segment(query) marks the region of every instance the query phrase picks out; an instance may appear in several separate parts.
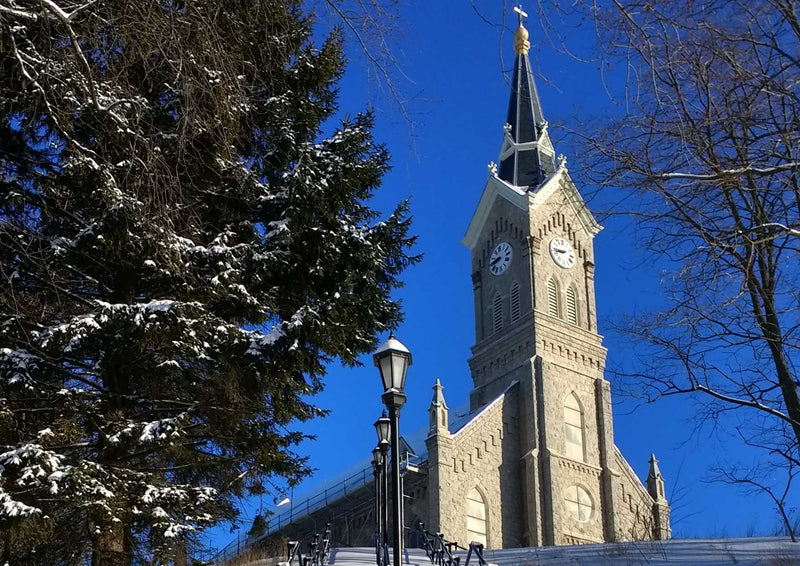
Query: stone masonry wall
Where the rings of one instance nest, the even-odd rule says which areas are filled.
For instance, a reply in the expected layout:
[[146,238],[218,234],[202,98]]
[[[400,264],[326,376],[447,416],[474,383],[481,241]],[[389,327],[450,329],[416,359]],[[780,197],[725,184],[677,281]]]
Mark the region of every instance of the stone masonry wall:
[[655,522],[653,511],[653,500],[634,473],[617,448],[615,446],[615,460],[614,464],[619,475],[616,479],[620,487],[621,498],[616,505],[615,512],[618,540],[623,541],[652,539]]
[[464,547],[471,541],[467,531],[467,495],[474,487],[480,492],[487,507],[487,546],[491,548],[505,548],[521,546],[523,529],[522,498],[519,457],[519,424],[517,418],[518,386],[513,386],[497,399],[460,430],[440,444],[438,469],[440,502],[439,507],[439,528],[449,540],[454,540]]

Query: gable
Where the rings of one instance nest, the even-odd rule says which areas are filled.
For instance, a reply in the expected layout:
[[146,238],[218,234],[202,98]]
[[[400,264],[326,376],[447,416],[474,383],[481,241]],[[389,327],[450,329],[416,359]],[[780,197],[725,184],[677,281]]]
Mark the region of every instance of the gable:
[[602,228],[589,210],[585,202],[568,174],[567,168],[562,166],[534,191],[530,193],[530,210],[534,211],[550,199],[557,191],[561,191],[566,202],[590,238],[594,237]]
[[494,175],[489,175],[487,181],[476,209],[471,219],[464,237],[460,241],[471,250],[477,244],[484,226],[488,220],[495,201],[499,198],[504,199],[522,211],[528,211],[528,200],[527,191],[509,184]]
[[563,191],[566,201],[574,212],[580,223],[590,237],[596,235],[602,228],[592,215],[570,177],[566,167],[560,166],[556,172],[551,175],[535,190],[529,191],[524,188],[513,186],[492,174],[488,178],[475,211],[471,219],[461,243],[471,250],[477,245],[484,227],[489,218],[494,204],[498,198],[504,199],[523,211],[535,210],[550,198],[557,191]]

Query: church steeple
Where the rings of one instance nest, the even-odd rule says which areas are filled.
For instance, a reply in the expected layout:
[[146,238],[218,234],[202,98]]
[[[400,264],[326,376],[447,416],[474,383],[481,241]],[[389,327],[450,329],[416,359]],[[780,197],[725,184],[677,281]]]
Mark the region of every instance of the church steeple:
[[547,133],[547,123],[544,119],[528,57],[530,47],[528,32],[522,23],[522,18],[528,15],[516,6],[513,10],[518,14],[519,24],[514,36],[515,60],[503,143],[501,147],[498,176],[506,182],[519,187],[536,187],[549,175],[555,171],[554,152]]

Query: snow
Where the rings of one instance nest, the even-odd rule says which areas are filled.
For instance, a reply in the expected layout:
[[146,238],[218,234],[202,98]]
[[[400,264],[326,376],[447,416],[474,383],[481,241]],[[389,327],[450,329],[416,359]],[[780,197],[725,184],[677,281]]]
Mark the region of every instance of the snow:
[[0,509],[2,509],[2,513],[0,513],[0,517],[23,517],[41,513],[41,510],[37,508],[29,506],[21,502],[13,500],[1,487],[0,489]]
[[[5,475],[18,476],[13,483],[15,487],[20,488],[22,493],[38,488],[46,488],[49,493],[54,494],[58,493],[60,484],[74,471],[71,466],[65,465],[63,456],[45,449],[39,444],[28,443],[11,448],[0,455],[0,477]],[[0,521],[4,517],[11,517],[28,516],[41,513],[39,509],[12,498],[10,494],[0,487]]]
[[179,437],[181,434],[176,425],[179,420],[185,417],[185,412],[175,417],[162,419],[146,423],[139,438],[139,442],[153,442],[157,440],[164,440],[171,438]]
[[568,564],[600,566],[616,566],[649,565],[664,563],[673,566],[705,565],[712,566],[731,564],[742,566],[761,566],[772,563],[779,564],[781,559],[794,564],[800,557],[800,545],[791,543],[788,538],[742,538],[738,539],[683,539],[663,541],[653,541],[556,547],[545,547],[488,551],[483,554],[486,560],[499,566],[510,566],[522,563],[549,564]]
[[42,359],[24,350],[13,350],[5,347],[0,349],[0,379],[4,379],[9,386],[21,382],[26,386],[30,387],[32,383],[31,373]]
[[288,225],[289,219],[281,219],[281,220],[269,222],[266,226],[270,229],[265,236],[267,240],[271,239],[280,234],[289,231]]
[[262,346],[270,346],[274,344],[280,339],[287,335],[288,332],[302,325],[308,309],[304,307],[293,314],[289,322],[283,321],[277,324],[273,325],[267,333],[252,340],[249,348],[247,352],[248,355],[257,355]]
[[[731,564],[742,566],[758,566],[787,564],[797,564],[800,559],[800,543],[792,543],[788,538],[766,537],[761,538],[713,539],[689,539],[566,546],[535,547],[484,551],[484,558],[490,566],[517,566],[531,564],[546,566],[651,566],[655,564],[668,564],[672,566],[721,566]],[[332,550],[329,564],[343,566],[373,566],[375,562],[375,548],[343,548]],[[408,548],[408,566],[429,566],[431,562],[423,550]],[[460,557],[460,564],[465,565],[467,552],[460,551],[453,554]],[[477,566],[478,560],[473,556],[470,560],[470,565]]]

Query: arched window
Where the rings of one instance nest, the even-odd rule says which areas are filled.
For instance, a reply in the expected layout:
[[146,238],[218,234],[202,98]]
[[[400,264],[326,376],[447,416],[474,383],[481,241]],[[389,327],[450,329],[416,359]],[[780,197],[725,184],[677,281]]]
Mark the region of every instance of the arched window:
[[494,296],[493,303],[493,328],[494,334],[502,330],[503,325],[502,298],[499,292]]
[[467,529],[469,542],[477,542],[487,546],[487,506],[483,497],[477,488],[473,488],[467,496]]
[[576,325],[578,324],[577,303],[576,294],[574,288],[571,286],[566,289],[566,315],[567,321],[571,324]]
[[566,397],[564,404],[564,428],[565,456],[574,460],[583,461],[585,457],[584,444],[583,415],[581,407],[577,398],[573,392]]
[[559,317],[558,298],[558,287],[556,281],[552,278],[550,278],[547,283],[547,295],[548,313],[552,316]]
[[587,491],[583,488],[576,485],[572,485],[567,488],[565,494],[565,506],[572,518],[579,522],[587,522],[591,517],[593,509],[593,505],[592,500]]
[[520,317],[521,313],[520,298],[520,287],[519,283],[515,282],[511,285],[510,300],[511,322],[517,321]]

